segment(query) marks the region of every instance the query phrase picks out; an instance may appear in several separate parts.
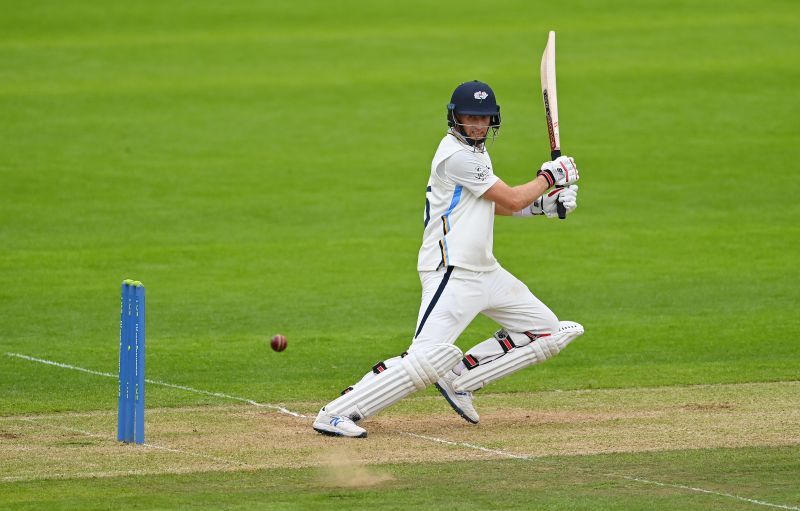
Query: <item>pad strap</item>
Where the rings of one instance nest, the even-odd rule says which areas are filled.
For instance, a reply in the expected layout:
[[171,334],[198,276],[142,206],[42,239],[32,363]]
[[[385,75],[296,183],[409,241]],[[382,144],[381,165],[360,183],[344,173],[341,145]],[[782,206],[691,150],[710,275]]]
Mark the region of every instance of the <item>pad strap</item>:
[[495,333],[494,336],[504,353],[508,353],[512,349],[516,347],[515,343],[511,338],[506,330],[502,329]]
[[467,370],[471,370],[478,366],[480,364],[479,363],[476,358],[471,355],[467,354],[462,360],[462,362],[465,366]]

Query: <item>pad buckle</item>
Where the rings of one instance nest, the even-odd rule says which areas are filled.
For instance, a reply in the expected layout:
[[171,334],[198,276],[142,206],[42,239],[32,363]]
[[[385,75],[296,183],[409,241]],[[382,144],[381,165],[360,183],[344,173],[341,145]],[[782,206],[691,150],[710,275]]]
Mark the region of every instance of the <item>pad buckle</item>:
[[504,353],[508,353],[512,349],[516,347],[516,346],[506,330],[502,329],[493,334],[496,340],[497,340]]

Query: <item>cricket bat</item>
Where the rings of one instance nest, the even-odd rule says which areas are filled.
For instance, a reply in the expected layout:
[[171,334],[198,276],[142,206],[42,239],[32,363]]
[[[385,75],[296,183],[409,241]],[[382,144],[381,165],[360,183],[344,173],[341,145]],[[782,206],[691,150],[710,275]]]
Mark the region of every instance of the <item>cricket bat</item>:
[[[555,58],[555,31],[549,31],[548,40],[542,57],[540,74],[546,120],[550,144],[551,154],[551,160],[558,158],[561,154],[558,113],[556,79]],[[562,203],[557,201],[556,204],[559,219],[566,219],[566,210]]]

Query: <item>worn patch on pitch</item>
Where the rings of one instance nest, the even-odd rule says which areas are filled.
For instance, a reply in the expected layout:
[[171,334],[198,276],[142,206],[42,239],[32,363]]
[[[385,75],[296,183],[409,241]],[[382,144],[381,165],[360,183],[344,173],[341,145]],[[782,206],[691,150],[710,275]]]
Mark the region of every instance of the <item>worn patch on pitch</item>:
[[[116,411],[0,417],[0,481],[217,471],[235,471],[285,467],[317,467],[321,486],[374,486],[390,478],[375,465],[386,463],[408,463],[487,459],[510,455],[533,457],[729,447],[782,446],[800,445],[800,382],[765,383],[503,394],[478,393],[475,403],[482,419],[479,425],[469,424],[453,412],[435,391],[405,401],[373,419],[362,422],[369,432],[367,439],[334,438],[320,435],[311,429],[311,418],[301,418],[248,405],[152,409],[147,411],[147,446],[122,445],[116,441]],[[293,403],[285,408],[313,417],[320,403]],[[349,480],[342,473],[354,474]]]
[[360,461],[353,454],[353,446],[348,441],[321,452],[316,456],[316,462],[318,478],[318,482],[323,486],[354,488],[375,486],[394,479],[391,475],[380,470],[377,465],[368,465]]

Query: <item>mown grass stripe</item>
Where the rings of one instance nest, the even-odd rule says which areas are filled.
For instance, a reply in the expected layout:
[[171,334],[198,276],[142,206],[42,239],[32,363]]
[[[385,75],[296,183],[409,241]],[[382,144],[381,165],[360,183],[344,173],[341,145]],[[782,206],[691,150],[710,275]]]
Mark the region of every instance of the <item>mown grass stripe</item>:
[[752,499],[722,492],[718,492],[695,487],[677,484],[666,483],[640,478],[628,476],[624,476],[609,474],[610,476],[619,477],[627,480],[664,487],[672,487],[702,493],[726,497],[736,499],[759,505],[797,511],[800,511],[800,507],[772,503],[760,500]]

